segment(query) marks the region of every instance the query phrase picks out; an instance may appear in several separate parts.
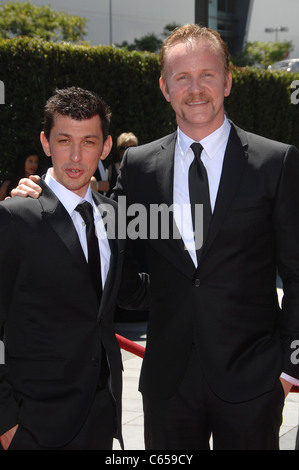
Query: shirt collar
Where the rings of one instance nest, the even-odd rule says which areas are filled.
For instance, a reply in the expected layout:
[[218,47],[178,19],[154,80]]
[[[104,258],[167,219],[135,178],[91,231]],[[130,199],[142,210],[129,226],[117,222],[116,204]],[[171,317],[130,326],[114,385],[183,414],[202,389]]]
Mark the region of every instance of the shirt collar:
[[[200,141],[201,145],[203,146],[204,150],[211,160],[215,156],[220,148],[226,147],[227,142],[230,132],[231,126],[225,115],[223,124],[211,134],[206,137]],[[178,148],[182,158],[185,158],[190,146],[194,141],[192,139],[182,132],[180,128],[178,128],[178,137],[177,142]]]
[[45,182],[54,193],[59,200],[63,205],[67,211],[71,216],[78,204],[84,200],[90,202],[93,206],[92,194],[90,186],[89,186],[86,194],[84,198],[82,198],[73,192],[69,190],[64,186],[53,178],[52,173],[53,168],[49,168],[47,172],[45,178]]

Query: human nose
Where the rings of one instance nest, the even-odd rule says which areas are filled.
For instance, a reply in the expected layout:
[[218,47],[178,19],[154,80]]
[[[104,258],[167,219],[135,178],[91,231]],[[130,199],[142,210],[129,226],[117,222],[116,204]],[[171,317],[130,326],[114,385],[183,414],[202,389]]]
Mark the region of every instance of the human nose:
[[200,92],[202,92],[204,89],[204,85],[203,80],[199,77],[194,77],[190,82],[189,91],[193,93]]
[[81,159],[82,158],[80,145],[78,145],[74,144],[72,148],[72,153],[71,151],[70,159],[75,162],[78,163]]

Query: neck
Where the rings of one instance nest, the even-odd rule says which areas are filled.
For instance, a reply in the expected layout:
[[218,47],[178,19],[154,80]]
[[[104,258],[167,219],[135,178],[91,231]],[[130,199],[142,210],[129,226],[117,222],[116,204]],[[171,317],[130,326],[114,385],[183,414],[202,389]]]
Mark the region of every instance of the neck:
[[206,137],[210,135],[222,126],[226,117],[223,114],[222,118],[216,121],[213,121],[207,124],[202,125],[198,124],[193,125],[185,125],[185,123],[178,120],[177,121],[179,127],[185,135],[186,135],[191,139],[198,142],[202,140]]

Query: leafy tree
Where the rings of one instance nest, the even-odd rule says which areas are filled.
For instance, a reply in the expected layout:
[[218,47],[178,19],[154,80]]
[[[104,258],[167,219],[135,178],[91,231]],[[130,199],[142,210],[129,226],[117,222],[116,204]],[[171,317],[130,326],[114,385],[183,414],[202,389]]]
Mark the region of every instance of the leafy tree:
[[163,39],[165,39],[177,28],[182,26],[174,22],[168,24],[164,27],[162,35]]
[[149,33],[143,36],[139,39],[135,38],[133,43],[129,44],[126,40],[121,44],[115,45],[118,47],[124,47],[130,51],[136,50],[137,51],[146,51],[156,53],[158,53],[162,45],[164,40],[175,28],[179,26],[178,24],[174,23],[170,23],[165,26],[162,33],[158,36],[154,33]]
[[148,33],[140,38],[140,39],[135,38],[133,43],[129,44],[127,41],[123,41],[123,43],[119,45],[116,46],[119,47],[125,47],[127,50],[132,51],[136,50],[137,51],[146,51],[155,53],[158,52],[162,45],[162,40],[157,37],[154,33]]
[[242,52],[232,57],[232,61],[235,65],[240,66],[252,65],[256,64],[260,64],[265,67],[275,62],[282,60],[287,57],[289,53],[294,49],[292,41],[275,42],[271,41],[267,42],[252,41],[254,42],[248,42]]
[[68,14],[64,12],[58,12],[50,8],[48,5],[39,7],[28,1],[24,3],[18,2],[8,2],[0,6],[0,37],[5,38],[9,38],[17,36],[39,37],[48,41],[58,41],[81,42],[86,34],[86,24],[87,20],[78,16]]

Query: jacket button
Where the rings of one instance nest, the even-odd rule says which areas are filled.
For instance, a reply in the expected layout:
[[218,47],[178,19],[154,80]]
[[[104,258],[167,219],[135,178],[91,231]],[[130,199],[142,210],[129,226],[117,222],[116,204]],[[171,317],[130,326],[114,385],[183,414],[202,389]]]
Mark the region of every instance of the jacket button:
[[200,285],[200,279],[195,279],[194,284],[197,289]]
[[91,362],[94,367],[97,367],[99,365],[99,361],[98,358],[93,358],[92,357]]

